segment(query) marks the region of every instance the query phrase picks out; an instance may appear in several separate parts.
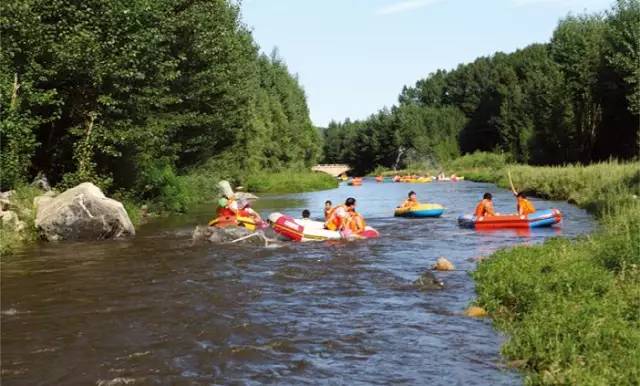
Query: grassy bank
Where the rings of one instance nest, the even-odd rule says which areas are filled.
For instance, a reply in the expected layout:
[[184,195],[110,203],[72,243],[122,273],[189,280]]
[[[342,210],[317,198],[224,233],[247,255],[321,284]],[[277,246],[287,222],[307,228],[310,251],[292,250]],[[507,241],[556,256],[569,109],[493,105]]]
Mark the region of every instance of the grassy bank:
[[473,276],[477,284],[477,304],[488,310],[497,328],[505,332],[509,337],[502,349],[505,358],[526,373],[526,384],[637,385],[640,378],[640,198],[640,164],[609,162],[589,166],[537,167],[506,164],[500,156],[477,154],[457,159],[446,168],[473,180],[492,182],[508,188],[507,169],[511,170],[516,188],[549,199],[570,201],[594,213],[600,221],[600,228],[595,234],[576,240],[557,238],[538,246],[525,246],[501,250],[479,265]]

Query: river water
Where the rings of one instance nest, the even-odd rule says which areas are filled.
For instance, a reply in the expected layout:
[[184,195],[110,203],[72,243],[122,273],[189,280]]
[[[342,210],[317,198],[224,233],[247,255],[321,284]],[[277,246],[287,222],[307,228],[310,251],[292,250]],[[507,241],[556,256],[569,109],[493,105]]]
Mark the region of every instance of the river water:
[[[522,233],[507,231],[484,233],[458,228],[455,218],[463,212],[471,212],[484,191],[492,191],[498,212],[512,212],[515,204],[512,194],[493,185],[476,183],[380,184],[367,180],[361,188],[342,185],[336,190],[301,194],[264,197],[253,205],[264,215],[277,210],[297,216],[306,207],[318,218],[326,198],[339,203],[349,196],[358,198],[358,209],[381,234],[381,239],[352,242],[289,244],[280,248],[263,248],[247,245],[191,244],[190,235],[195,225],[207,223],[212,209],[206,205],[187,215],[157,220],[141,228],[135,238],[123,241],[42,243],[1,261],[1,339],[2,380],[4,385],[65,384],[310,384],[353,385],[366,384],[503,385],[522,384],[521,375],[505,367],[498,352],[503,339],[492,327],[490,320],[463,317],[462,312],[474,298],[474,283],[464,271],[435,273],[446,284],[443,290],[421,291],[410,284],[440,256],[445,256],[461,270],[474,270],[476,258],[508,245],[537,243],[557,234],[570,237],[590,232],[595,222],[582,210],[562,202],[533,200],[537,208],[561,208],[566,218],[561,227]],[[417,191],[419,200],[440,203],[449,208],[442,219],[392,218],[393,208],[405,198],[409,189]]]

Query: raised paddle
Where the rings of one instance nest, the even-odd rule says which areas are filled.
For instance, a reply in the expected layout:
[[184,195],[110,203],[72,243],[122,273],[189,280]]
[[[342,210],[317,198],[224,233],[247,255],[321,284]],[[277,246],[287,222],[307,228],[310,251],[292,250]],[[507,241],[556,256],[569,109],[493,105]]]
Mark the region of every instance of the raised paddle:
[[514,195],[517,195],[517,192],[514,186],[511,175],[510,170],[507,170],[508,177],[511,188]]

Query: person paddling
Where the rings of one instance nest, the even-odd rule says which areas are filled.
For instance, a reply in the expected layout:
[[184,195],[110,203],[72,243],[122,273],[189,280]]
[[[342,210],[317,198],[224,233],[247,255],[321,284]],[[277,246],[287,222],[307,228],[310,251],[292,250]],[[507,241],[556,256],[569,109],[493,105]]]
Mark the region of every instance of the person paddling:
[[526,216],[535,212],[536,210],[533,204],[528,200],[523,192],[517,192],[513,183],[510,171],[507,172],[512,192],[516,198],[516,209],[518,214],[522,216]]
[[415,207],[419,205],[419,203],[417,200],[417,196],[415,192],[411,190],[408,194],[408,198],[404,201],[400,207],[401,208],[411,208]]
[[492,197],[491,193],[486,192],[483,196],[483,199],[477,204],[474,215],[477,217],[491,216],[495,216],[496,214],[493,206]]
[[536,210],[533,204],[527,199],[525,194],[521,192],[517,192],[513,192],[516,197],[517,202],[516,203],[516,208],[519,215],[526,216],[535,212]]

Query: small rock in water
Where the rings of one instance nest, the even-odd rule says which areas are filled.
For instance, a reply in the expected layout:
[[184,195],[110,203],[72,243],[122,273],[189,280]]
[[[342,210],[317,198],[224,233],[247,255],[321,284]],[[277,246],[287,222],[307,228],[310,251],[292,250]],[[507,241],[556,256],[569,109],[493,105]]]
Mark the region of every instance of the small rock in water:
[[487,311],[484,308],[476,306],[470,306],[470,307],[466,309],[464,314],[469,317],[484,317],[488,315]]
[[444,271],[450,271],[455,270],[455,266],[449,261],[445,258],[443,257],[439,257],[436,262],[432,267],[433,270]]
[[416,279],[413,283],[418,289],[425,290],[441,289],[444,287],[444,283],[436,277],[433,273],[429,271],[424,271],[418,279]]

